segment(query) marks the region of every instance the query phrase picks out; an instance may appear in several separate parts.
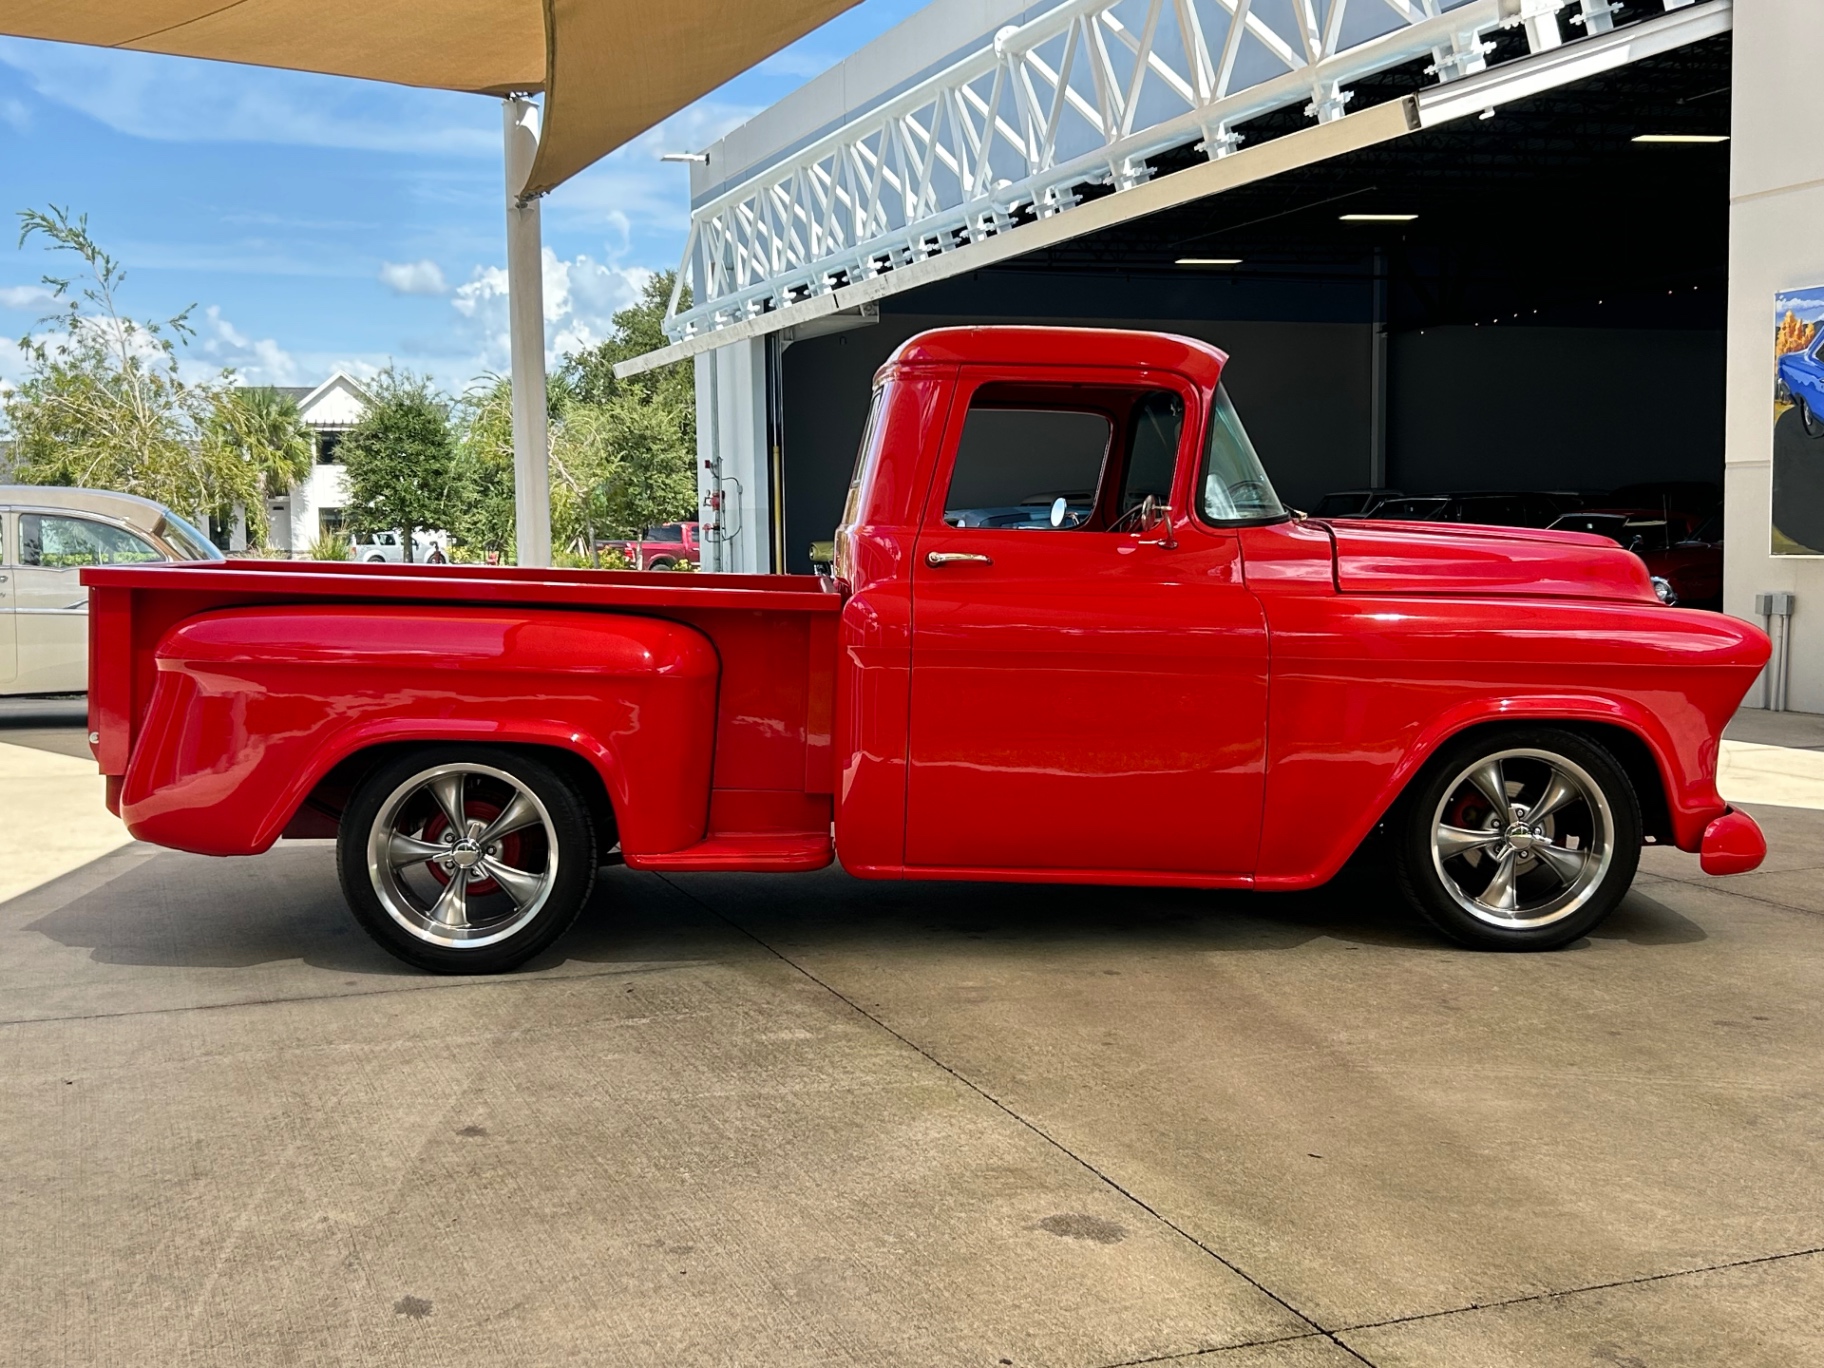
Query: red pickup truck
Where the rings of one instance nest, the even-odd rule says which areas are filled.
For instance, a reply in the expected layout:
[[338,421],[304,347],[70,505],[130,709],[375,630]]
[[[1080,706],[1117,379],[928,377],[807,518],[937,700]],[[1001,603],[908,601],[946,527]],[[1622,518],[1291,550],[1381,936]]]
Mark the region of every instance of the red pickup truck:
[[550,945],[578,913],[604,860],[648,870],[810,870],[834,858],[858,876],[1301,890],[1326,882],[1379,827],[1401,888],[1439,929],[1474,947],[1542,950],[1582,937],[1628,890],[1643,842],[1675,843],[1715,874],[1753,869],[1766,850],[1758,828],[1717,796],[1718,735],[1769,654],[1752,625],[1660,604],[1639,559],[1603,537],[1536,530],[1314,520],[1282,508],[1220,383],[1224,354],[1183,337],[1088,330],[983,328],[931,332],[910,340],[881,368],[828,578],[247,562],[84,570],[92,594],[91,739],[113,805],[139,839],[215,855],[255,854],[283,835],[337,837],[342,886],[357,918],[395,955],[434,971],[499,972]]
[[701,551],[698,522],[669,523],[648,528],[641,539],[617,543],[616,547],[626,558],[631,568],[639,570],[672,570],[682,563],[694,567],[700,565]]

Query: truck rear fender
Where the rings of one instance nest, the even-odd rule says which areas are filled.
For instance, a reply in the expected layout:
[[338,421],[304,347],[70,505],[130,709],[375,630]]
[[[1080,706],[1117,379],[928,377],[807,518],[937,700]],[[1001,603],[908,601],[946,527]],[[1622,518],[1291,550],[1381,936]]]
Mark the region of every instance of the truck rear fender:
[[230,609],[189,618],[166,632],[156,652],[157,680],[121,792],[121,814],[135,837],[201,854],[251,854],[270,847],[332,770],[378,746],[435,742],[540,745],[577,756],[600,777],[624,850],[636,853],[681,850],[705,835],[715,737],[719,660],[707,636],[682,623],[626,614],[538,609],[342,604]]

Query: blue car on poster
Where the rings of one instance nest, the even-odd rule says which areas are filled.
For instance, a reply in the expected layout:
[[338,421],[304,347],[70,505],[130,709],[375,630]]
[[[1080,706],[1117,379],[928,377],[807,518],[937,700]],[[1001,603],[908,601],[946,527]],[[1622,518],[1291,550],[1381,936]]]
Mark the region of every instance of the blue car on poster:
[[1819,335],[1803,349],[1782,354],[1777,360],[1778,398],[1790,400],[1798,411],[1799,421],[1808,437],[1824,437],[1824,354],[1824,329],[1820,329]]

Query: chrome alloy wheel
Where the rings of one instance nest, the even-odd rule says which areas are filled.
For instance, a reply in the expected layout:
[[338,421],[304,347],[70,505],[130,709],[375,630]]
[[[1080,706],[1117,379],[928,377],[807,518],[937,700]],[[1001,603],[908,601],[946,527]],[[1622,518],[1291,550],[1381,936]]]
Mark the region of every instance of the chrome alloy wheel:
[[558,874],[558,842],[551,814],[531,788],[503,770],[478,763],[446,763],[411,776],[386,797],[370,829],[366,864],[374,891],[391,918],[419,940],[448,949],[473,949],[493,944],[514,934],[535,918],[550,895]]
[[1446,892],[1468,914],[1495,927],[1518,929],[1546,926],[1572,915],[1593,896],[1615,856],[1615,818],[1600,785],[1580,766],[1550,751],[1522,747],[1485,756],[1455,776],[1431,818],[1432,862]]

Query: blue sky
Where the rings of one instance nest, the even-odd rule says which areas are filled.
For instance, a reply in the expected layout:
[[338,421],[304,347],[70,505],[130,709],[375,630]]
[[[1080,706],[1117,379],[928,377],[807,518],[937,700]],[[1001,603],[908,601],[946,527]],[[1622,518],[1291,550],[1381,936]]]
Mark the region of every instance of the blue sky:
[[[39,277],[68,267],[35,245],[13,251],[15,211],[55,203],[89,215],[91,231],[129,270],[123,303],[136,316],[165,316],[193,303],[198,336],[186,355],[193,373],[232,365],[251,383],[312,384],[339,367],[361,375],[394,360],[459,391],[473,375],[506,368],[500,110],[492,99],[139,54],[0,38],[0,291],[0,382],[20,376],[22,360],[13,344],[45,311]],[[687,219],[687,166],[658,162],[660,152],[699,149],[913,12],[922,0],[863,0],[862,4],[681,112],[556,190],[544,203],[548,340],[557,352],[599,338],[648,273],[677,265]]]

